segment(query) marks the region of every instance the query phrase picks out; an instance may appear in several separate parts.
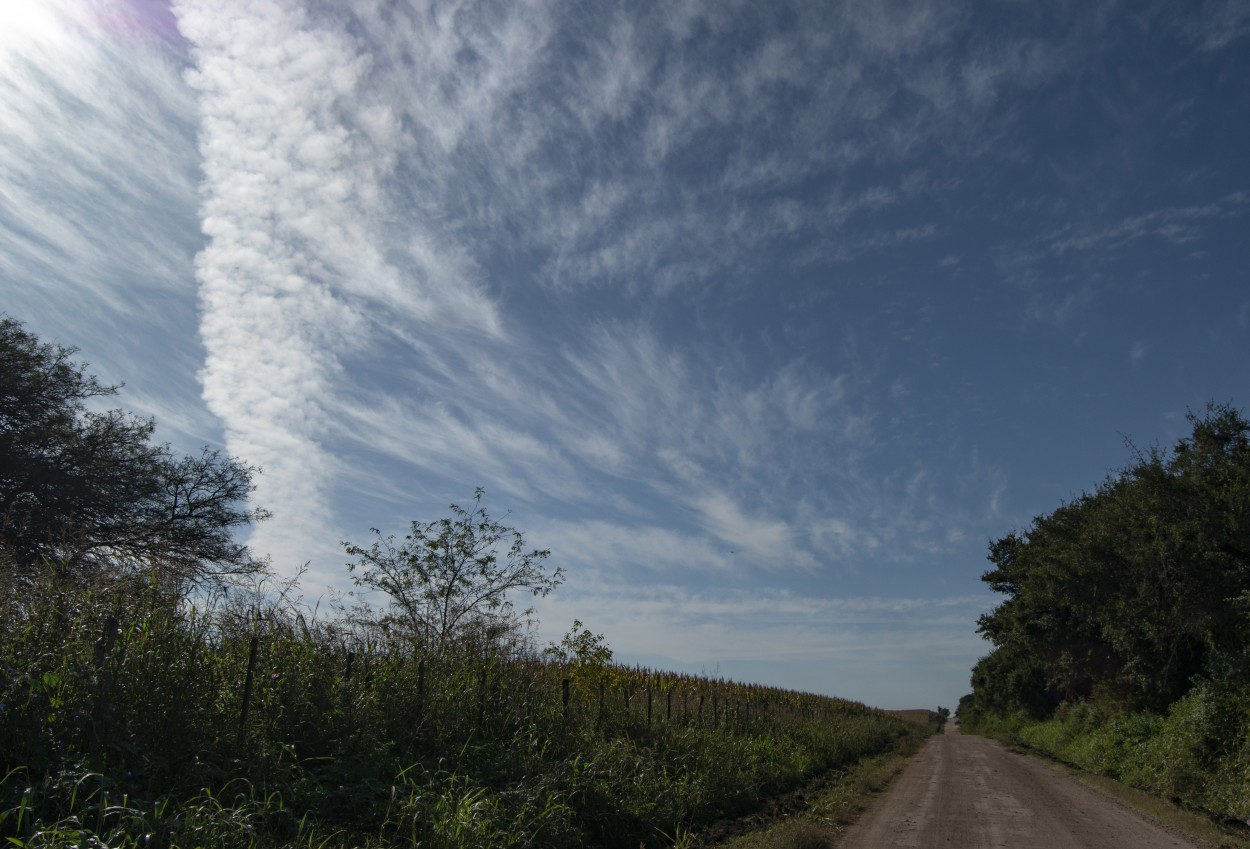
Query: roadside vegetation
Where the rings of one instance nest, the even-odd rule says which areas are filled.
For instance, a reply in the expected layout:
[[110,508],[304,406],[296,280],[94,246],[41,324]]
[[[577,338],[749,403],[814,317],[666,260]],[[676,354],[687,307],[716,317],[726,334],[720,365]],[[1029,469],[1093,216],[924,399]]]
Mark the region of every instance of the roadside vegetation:
[[942,725],[932,712],[929,722],[909,721],[912,733],[893,751],[870,757],[821,777],[787,800],[789,804],[779,805],[774,816],[760,817],[745,830],[727,829],[734,833],[698,845],[726,849],[827,849],[836,845],[849,826],[856,821],[877,795],[885,790],[932,734],[940,731]]
[[517,599],[553,591],[563,575],[546,567],[547,551],[528,547],[522,533],[489,517],[479,489],[467,507],[452,505],[447,518],[415,522],[401,539],[375,532],[368,544],[344,543],[349,575],[370,601],[349,600],[319,614],[302,603],[297,580],[281,581],[233,535],[267,515],[246,505],[256,470],[210,450],[188,459],[153,441],[153,422],[96,407],[115,390],[87,374],[70,349],[40,342],[13,319],[0,319],[0,840],[17,847],[585,847],[686,846],[709,823],[756,812],[819,776],[904,747],[918,734],[905,723],[859,704],[826,697],[616,665],[602,637],[576,621],[562,641],[539,648]]
[[1250,822],[1250,423],[1232,407],[1212,405],[1201,415],[1191,415],[1192,433],[1171,447],[1134,451],[1132,462],[1088,493],[991,544],[986,582],[1008,598],[980,621],[980,630],[996,647],[973,669],[973,692],[962,700],[958,712],[963,727],[1026,744],[1075,765],[1232,822]]

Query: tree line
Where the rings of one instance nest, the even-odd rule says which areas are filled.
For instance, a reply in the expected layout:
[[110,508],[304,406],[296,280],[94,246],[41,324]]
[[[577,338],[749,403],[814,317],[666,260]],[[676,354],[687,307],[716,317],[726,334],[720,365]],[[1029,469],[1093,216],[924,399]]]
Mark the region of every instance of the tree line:
[[1190,415],[1192,432],[1169,449],[1154,447],[1137,453],[1132,463],[1077,499],[1035,519],[1027,530],[1012,532],[990,544],[991,568],[982,579],[1007,599],[979,621],[979,630],[996,648],[973,671],[974,705],[983,710],[1023,709],[1042,717],[1067,700],[1104,698],[1130,709],[1163,710],[1186,693],[1196,677],[1243,656],[1250,645],[1250,423],[1230,406],[1210,406],[1203,415]]
[[[995,646],[972,670],[972,692],[961,701],[959,713],[964,725],[989,727],[1015,716],[1016,728],[1046,724],[1068,746],[1071,736],[1131,725],[1138,730],[1119,741],[1141,755],[1136,763],[1108,755],[1126,773],[1151,765],[1142,783],[1180,797],[1173,765],[1193,760],[1195,794],[1210,776],[1226,771],[1239,777],[1234,785],[1250,790],[1250,715],[1243,709],[1250,692],[1250,421],[1228,404],[1209,404],[1203,412],[1189,415],[1190,432],[1172,445],[1131,450],[1131,462],[1077,498],[1035,518],[1030,525],[991,542],[984,582],[1007,598],[979,621],[978,631]],[[1166,748],[1161,739],[1170,735],[1173,748],[1186,739],[1184,752]],[[1084,727],[1067,721],[1078,716]]]

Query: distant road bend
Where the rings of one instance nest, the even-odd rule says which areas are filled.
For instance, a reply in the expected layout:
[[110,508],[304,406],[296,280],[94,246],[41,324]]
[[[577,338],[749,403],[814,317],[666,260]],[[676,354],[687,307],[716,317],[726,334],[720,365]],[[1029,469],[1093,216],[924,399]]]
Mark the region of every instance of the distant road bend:
[[956,722],[949,722],[944,735],[936,735],[890,787],[846,834],[839,849],[887,849],[894,846],[939,849],[1132,849],[1199,849],[1195,844],[1168,831],[1142,815],[1039,760],[1011,752],[997,742],[959,732]]

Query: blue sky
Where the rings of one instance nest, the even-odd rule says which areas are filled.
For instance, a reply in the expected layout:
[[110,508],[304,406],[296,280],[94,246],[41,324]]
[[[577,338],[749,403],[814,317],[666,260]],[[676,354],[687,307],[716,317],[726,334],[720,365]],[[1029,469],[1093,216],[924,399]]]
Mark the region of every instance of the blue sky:
[[569,580],[540,606],[541,639],[557,639],[575,616],[603,634],[621,659],[845,696],[885,707],[952,705],[968,688],[968,669],[985,650],[974,621],[996,601],[979,583],[987,543],[1083,491],[1128,458],[1124,440],[1167,443],[1186,433],[1185,413],[1214,399],[1245,407],[1250,373],[1250,7],[1236,0],[1150,3],[818,3],[312,2],[308,0],[8,0],[0,9],[0,308],[43,337],[78,346],[101,378],[127,384],[117,403],[157,419],[160,437],[187,451],[210,443],[263,468],[257,499],[275,514],[250,540],[286,574],[308,560],[307,598],[346,586],[340,542],[438,517],[485,486],[487,506],[549,549]]

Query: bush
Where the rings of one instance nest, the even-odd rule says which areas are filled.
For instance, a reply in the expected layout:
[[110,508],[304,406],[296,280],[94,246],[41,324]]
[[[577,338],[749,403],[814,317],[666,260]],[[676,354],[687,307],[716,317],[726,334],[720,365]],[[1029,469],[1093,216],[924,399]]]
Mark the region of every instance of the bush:
[[982,722],[977,730],[1020,743],[1078,767],[1231,820],[1245,821],[1250,815],[1250,687],[1229,691],[1221,690],[1208,681],[1201,683],[1162,716],[1148,712],[1108,713],[1094,704],[1083,702],[1063,705],[1050,720],[1030,721],[1019,715]]

